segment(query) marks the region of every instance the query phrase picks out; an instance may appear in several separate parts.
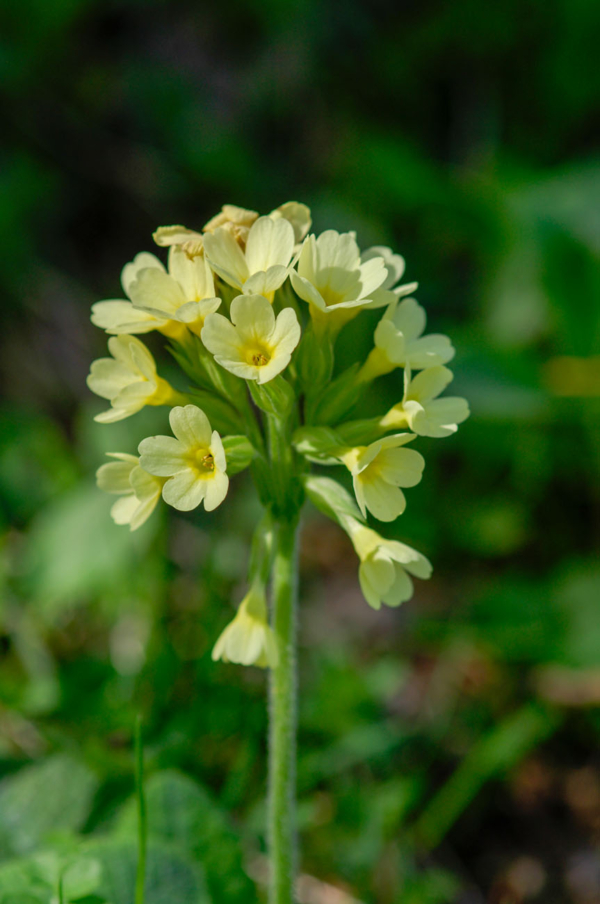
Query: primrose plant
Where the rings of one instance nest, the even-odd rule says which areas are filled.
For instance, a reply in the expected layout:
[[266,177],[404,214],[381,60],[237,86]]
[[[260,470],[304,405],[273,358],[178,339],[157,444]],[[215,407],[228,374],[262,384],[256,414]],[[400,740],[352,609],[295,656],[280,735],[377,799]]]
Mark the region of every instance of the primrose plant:
[[[248,590],[235,617],[214,645],[213,659],[270,668],[271,703],[269,800],[270,904],[291,904],[295,871],[294,764],[296,707],[295,644],[298,521],[306,497],[347,533],[359,559],[359,582],[370,607],[397,606],[413,595],[412,577],[429,578],[432,567],[424,555],[402,542],[386,539],[366,523],[369,514],[381,522],[392,522],[406,510],[405,490],[420,482],[425,459],[409,446],[419,437],[449,437],[469,414],[465,399],[441,395],[453,377],[447,366],[455,352],[445,335],[425,334],[426,313],[413,297],[417,283],[401,283],[405,260],[385,246],[359,250],[354,232],[310,234],[310,210],[303,204],[289,201],[265,216],[228,204],[198,232],[179,226],[160,227],[153,240],[168,251],[167,267],[157,256],[143,251],[123,268],[121,280],[126,299],[101,301],[93,306],[92,322],[109,333],[108,356],[92,363],[88,387],[111,404],[95,420],[108,424],[133,415],[147,405],[168,406],[171,435],[142,438],[137,455],[115,451],[97,473],[99,488],[118,496],[111,510],[115,521],[136,530],[162,500],[182,512],[202,506],[209,512],[225,502],[231,476],[249,468],[265,512],[256,528],[249,565]],[[337,334],[348,322],[374,308],[382,311],[369,355],[333,378]],[[368,419],[350,419],[363,392],[380,376],[403,368],[403,388],[395,406]],[[158,374],[153,356],[138,336],[155,330],[167,338],[170,351],[192,385],[185,391],[176,390]],[[315,472],[314,467],[343,467],[351,474],[354,497],[335,479]],[[266,591],[272,583],[270,620]]]

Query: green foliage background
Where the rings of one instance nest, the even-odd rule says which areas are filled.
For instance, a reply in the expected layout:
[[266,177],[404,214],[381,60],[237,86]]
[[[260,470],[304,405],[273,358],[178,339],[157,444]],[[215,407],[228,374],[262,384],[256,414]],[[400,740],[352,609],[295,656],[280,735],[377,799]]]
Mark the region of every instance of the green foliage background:
[[[121,265],[151,244],[153,228],[176,221],[197,228],[226,201],[265,211],[290,198],[310,204],[316,228],[357,229],[360,245],[390,244],[404,255],[434,331],[449,331],[457,347],[455,390],[470,399],[473,416],[450,440],[422,443],[428,468],[396,530],[434,560],[435,574],[400,611],[372,612],[361,598],[350,546],[336,528],[308,511],[303,534],[299,783],[303,871],[340,890],[342,902],[596,904],[600,899],[600,564],[600,367],[600,218],[598,5],[594,0],[402,2],[231,0],[229,4],[128,0],[5,0],[0,6],[0,283],[2,291],[0,450],[0,904],[49,904],[63,874],[63,900],[131,904],[135,864],[132,735],[137,711],[144,716],[151,830],[148,904],[261,901],[264,873],[265,679],[257,670],[212,664],[209,650],[242,595],[248,541],[259,510],[250,485],[241,476],[221,509],[188,517],[164,509],[134,536],[113,525],[92,477],[106,450],[134,450],[141,437],[163,430],[166,414],[155,409],[106,428],[91,421],[100,406],[84,386],[90,361],[103,353],[105,339],[88,321],[91,302],[119,295]],[[340,364],[370,347],[362,317],[344,331]],[[394,376],[379,382],[368,404],[382,411],[400,398]],[[326,902],[332,890],[306,877],[300,893],[307,902]],[[583,376],[574,380],[562,356],[583,358]]]

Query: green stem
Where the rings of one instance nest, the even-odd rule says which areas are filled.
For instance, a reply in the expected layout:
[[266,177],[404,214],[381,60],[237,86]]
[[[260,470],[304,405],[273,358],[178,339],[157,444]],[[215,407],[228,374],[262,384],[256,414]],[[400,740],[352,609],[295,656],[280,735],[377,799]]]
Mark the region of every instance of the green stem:
[[141,715],[136,719],[135,738],[135,769],[136,791],[138,814],[138,855],[135,890],[135,904],[144,904],[145,896],[146,853],[147,843],[147,819],[144,786],[144,766],[142,732],[142,722]]
[[281,519],[277,524],[276,549],[273,570],[273,624],[279,656],[277,666],[270,672],[270,700],[269,787],[268,818],[270,853],[270,885],[269,904],[292,904],[296,865],[295,764],[296,760],[296,643],[297,547],[297,521]]

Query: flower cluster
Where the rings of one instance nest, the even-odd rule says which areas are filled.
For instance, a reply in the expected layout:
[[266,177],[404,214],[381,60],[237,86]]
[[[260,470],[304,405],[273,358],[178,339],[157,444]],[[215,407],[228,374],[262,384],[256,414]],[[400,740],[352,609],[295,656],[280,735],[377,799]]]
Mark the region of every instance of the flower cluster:
[[[125,298],[104,300],[93,305],[92,322],[107,332],[109,356],[93,362],[88,380],[89,389],[111,403],[95,420],[106,424],[131,416],[147,405],[168,406],[171,434],[142,438],[136,455],[116,451],[97,472],[98,487],[118,497],[111,510],[114,521],[135,530],[147,520],[160,500],[181,511],[218,508],[227,495],[230,477],[250,467],[267,518],[257,527],[247,595],[215,646],[212,657],[245,664],[276,665],[278,652],[269,623],[266,596],[272,557],[272,524],[280,517],[295,518],[306,496],[346,531],[359,557],[359,583],[370,606],[397,605],[412,596],[412,577],[428,578],[432,568],[425,557],[404,543],[385,539],[366,523],[369,515],[382,522],[394,521],[406,510],[405,490],[420,482],[426,461],[409,445],[419,437],[449,437],[470,414],[465,399],[440,396],[454,376],[446,366],[455,354],[448,336],[426,333],[426,314],[413,296],[417,283],[402,283],[404,259],[385,246],[360,250],[355,234],[329,230],[313,235],[307,205],[289,201],[265,216],[228,204],[199,231],[178,225],[158,228],[153,237],[158,247],[167,250],[167,266],[156,255],[142,251],[122,271],[121,282]],[[373,317],[373,346],[365,360],[334,376],[335,341],[344,325],[365,311],[365,328]],[[363,393],[379,376],[403,368],[403,393],[392,409],[364,421],[351,418]],[[187,378],[188,388],[175,389],[158,372],[152,353],[137,336],[155,331],[168,339],[170,352]],[[354,490],[353,496],[339,482],[310,471],[311,464],[345,467]]]

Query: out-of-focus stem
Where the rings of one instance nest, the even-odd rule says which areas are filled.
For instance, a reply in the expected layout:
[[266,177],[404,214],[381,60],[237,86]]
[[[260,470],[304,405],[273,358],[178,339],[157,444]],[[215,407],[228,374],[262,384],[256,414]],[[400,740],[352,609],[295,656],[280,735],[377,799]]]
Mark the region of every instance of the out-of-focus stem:
[[295,809],[296,753],[296,699],[297,689],[296,664],[297,535],[297,520],[279,519],[276,528],[276,548],[273,569],[273,613],[272,618],[279,656],[277,666],[271,670],[270,683],[269,787],[268,820],[270,855],[270,883],[269,904],[292,904],[296,867],[296,813]]

